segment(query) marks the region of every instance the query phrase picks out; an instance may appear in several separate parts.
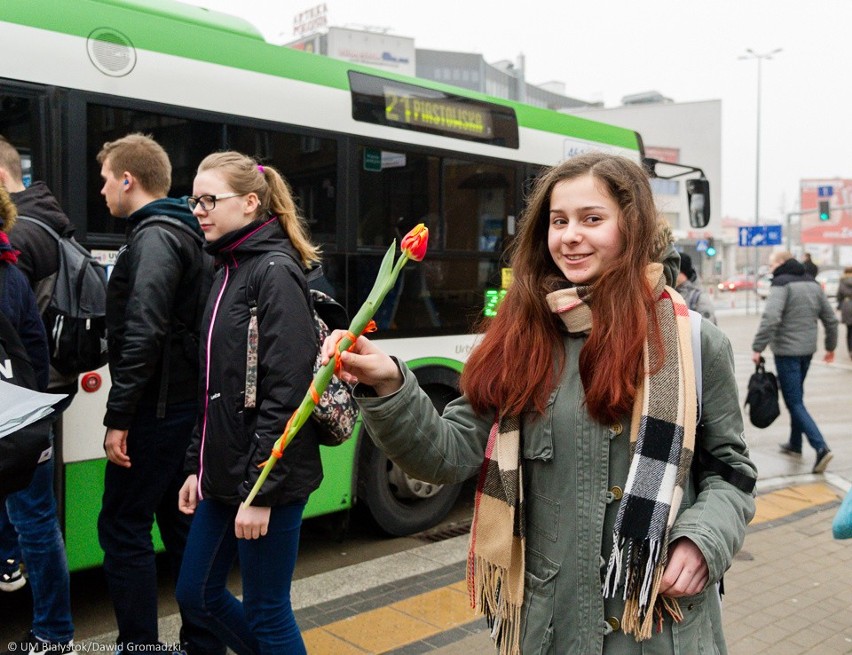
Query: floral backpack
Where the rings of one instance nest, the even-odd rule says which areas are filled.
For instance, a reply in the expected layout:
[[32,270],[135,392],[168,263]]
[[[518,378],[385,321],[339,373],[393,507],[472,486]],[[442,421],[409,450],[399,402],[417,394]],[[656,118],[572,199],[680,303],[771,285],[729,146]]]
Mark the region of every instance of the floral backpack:
[[[281,257],[291,271],[298,270],[304,279],[308,290],[308,302],[312,314],[317,340],[317,352],[313,370],[314,376],[321,367],[321,346],[328,335],[335,329],[348,329],[349,321],[345,308],[329,295],[311,287],[311,283],[322,278],[322,267],[313,268],[306,277],[301,268],[288,253],[278,251],[259,258],[249,275],[246,291],[248,304],[252,317],[249,329],[245,399],[245,407],[254,407],[256,402],[258,347],[256,328],[257,297],[252,295],[257,286],[253,281],[262,266],[268,265],[273,257]],[[352,387],[334,375],[313,410],[312,417],[318,428],[319,440],[322,445],[331,446],[341,445],[351,437],[358,417],[358,408],[352,397]],[[252,323],[255,327],[252,335]]]

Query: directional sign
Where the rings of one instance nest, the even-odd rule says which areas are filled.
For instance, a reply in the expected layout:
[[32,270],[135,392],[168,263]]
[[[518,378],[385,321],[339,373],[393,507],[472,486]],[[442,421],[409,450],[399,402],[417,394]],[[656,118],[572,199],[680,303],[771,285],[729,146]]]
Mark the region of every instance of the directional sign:
[[745,247],[754,246],[765,246],[780,245],[782,242],[782,225],[767,225],[765,226],[748,226],[739,228],[739,246]]
[[833,196],[833,186],[818,186],[818,197],[829,197]]

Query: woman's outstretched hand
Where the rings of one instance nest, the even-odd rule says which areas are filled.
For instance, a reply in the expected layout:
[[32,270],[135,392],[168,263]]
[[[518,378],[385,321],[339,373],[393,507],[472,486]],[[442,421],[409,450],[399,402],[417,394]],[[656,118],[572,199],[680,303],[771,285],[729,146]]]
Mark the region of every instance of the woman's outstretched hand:
[[[402,375],[396,363],[385,353],[365,337],[359,336],[352,349],[341,354],[341,367],[337,374],[340,379],[352,385],[360,382],[373,387],[378,395],[382,396],[389,395],[401,388],[403,380]],[[342,330],[335,330],[325,340],[322,347],[322,364],[326,364],[333,356],[338,342],[347,333]]]

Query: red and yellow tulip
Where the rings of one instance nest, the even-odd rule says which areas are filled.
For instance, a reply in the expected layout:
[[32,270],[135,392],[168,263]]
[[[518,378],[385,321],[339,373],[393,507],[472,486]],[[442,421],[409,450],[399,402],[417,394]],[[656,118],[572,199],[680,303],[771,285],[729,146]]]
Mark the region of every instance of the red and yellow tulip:
[[[396,242],[392,243],[383,259],[373,287],[368,297],[351,322],[348,331],[337,344],[337,354],[341,353],[353,346],[358,336],[364,333],[385,297],[394,286],[401,270],[409,260],[420,262],[425,256],[428,244],[428,228],[422,223],[414,227],[401,241],[401,253],[394,263]],[[317,372],[300,405],[290,418],[286,425],[282,434],[275,443],[270,457],[264,464],[258,479],[245,501],[245,505],[250,505],[262,486],[272,468],[299,430],[309,418],[317,401],[328,385],[335,371],[337,359],[333,358]]]

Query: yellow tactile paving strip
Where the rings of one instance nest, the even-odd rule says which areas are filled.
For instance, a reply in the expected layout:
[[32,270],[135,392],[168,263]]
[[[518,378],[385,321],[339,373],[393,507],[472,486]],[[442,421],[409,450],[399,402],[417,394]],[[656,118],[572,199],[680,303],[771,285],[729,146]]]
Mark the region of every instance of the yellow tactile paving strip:
[[304,632],[303,636],[309,655],[345,655],[369,653],[373,654],[384,653],[477,620],[469,605],[464,581],[399,601],[378,609],[372,610]]
[[[375,655],[395,650],[446,631],[479,620],[470,609],[465,581],[453,584],[344,619],[305,631],[303,635],[308,653],[312,655]],[[829,485],[822,482],[785,488],[758,496],[756,500],[756,514],[751,524],[760,524],[779,519],[813,507],[839,501],[841,496]]]
[[785,517],[803,510],[840,500],[840,495],[829,485],[825,483],[813,483],[809,484],[789,487],[761,495],[756,498],[756,514],[750,525],[760,524]]

